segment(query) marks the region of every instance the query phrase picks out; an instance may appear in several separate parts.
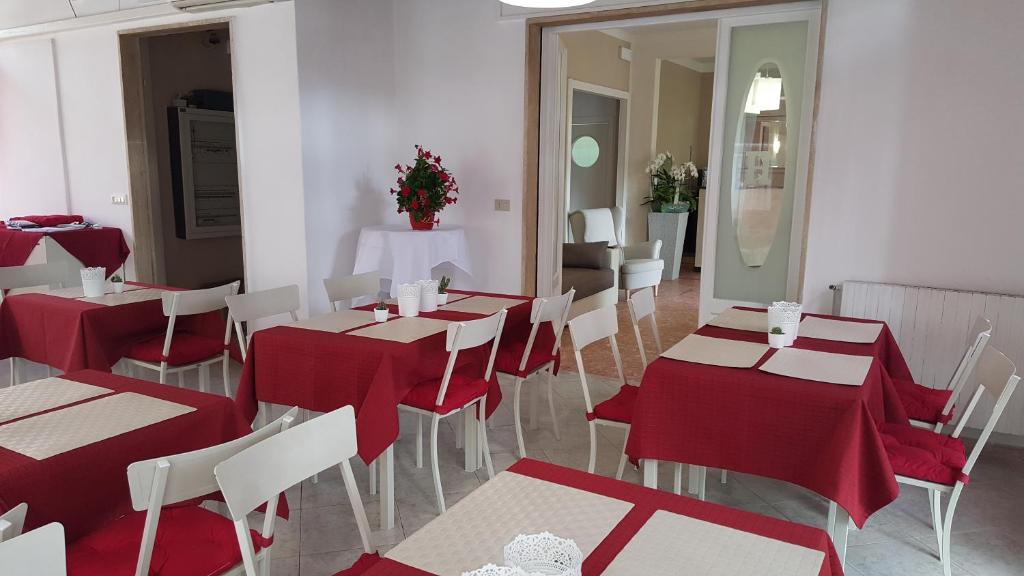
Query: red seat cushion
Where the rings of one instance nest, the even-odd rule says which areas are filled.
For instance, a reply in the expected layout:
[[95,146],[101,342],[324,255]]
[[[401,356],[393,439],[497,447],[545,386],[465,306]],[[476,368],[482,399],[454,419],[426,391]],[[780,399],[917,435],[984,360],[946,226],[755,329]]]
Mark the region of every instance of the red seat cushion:
[[592,420],[596,418],[624,423],[631,423],[637,394],[640,388],[626,384],[622,386],[615,396],[595,406],[593,414],[588,414],[588,420]]
[[966,463],[966,448],[961,440],[930,431],[903,424],[885,424],[881,431],[881,436],[894,472],[899,475],[950,486],[959,481],[967,482],[967,477],[961,472]]
[[550,354],[550,345],[542,347],[535,344],[530,353],[525,370],[520,372],[519,368],[526,346],[525,340],[500,346],[495,358],[495,370],[502,373],[521,377],[525,377],[532,373],[545,364],[556,360],[559,356]]
[[[184,332],[174,333],[167,361],[170,366],[188,365],[220,356],[224,350],[223,341],[213,338]],[[134,344],[125,355],[128,358],[146,362],[161,363],[165,335],[161,334]]]
[[372,554],[364,554],[349,568],[335,574],[334,576],[359,576],[374,566],[381,560],[377,552]]
[[[152,576],[203,576],[220,574],[241,562],[241,554],[233,524],[229,519],[197,506],[163,508],[159,520],[149,573]],[[99,530],[80,539],[69,546],[67,558],[69,576],[134,576],[138,559],[146,512],[132,512],[109,523]],[[260,551],[263,539],[253,531],[254,549]]]
[[921,385],[909,380],[893,379],[899,397],[909,418],[922,422],[933,423],[947,423],[952,419],[953,411],[948,414],[941,413],[952,394],[951,390],[940,390]]
[[486,395],[489,388],[489,383],[481,377],[475,378],[454,373],[451,378],[443,400],[443,404],[439,407],[435,405],[442,382],[441,379],[431,380],[419,383],[403,399],[402,404],[423,410],[446,414],[459,409],[469,403]]

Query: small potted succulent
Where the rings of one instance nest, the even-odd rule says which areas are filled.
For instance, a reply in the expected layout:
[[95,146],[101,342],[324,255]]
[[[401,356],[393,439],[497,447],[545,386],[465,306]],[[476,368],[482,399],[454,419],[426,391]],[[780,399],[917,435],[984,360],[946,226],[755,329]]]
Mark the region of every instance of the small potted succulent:
[[437,303],[439,305],[446,305],[448,298],[448,294],[447,290],[449,287],[452,279],[446,276],[442,276],[442,277],[438,284]]
[[113,287],[114,294],[120,294],[124,292],[125,287],[125,283],[122,277],[118,274],[114,274],[111,278],[111,282]]
[[387,305],[384,299],[380,299],[377,304],[374,310],[374,317],[376,322],[387,322],[389,314],[389,310]]
[[768,335],[769,345],[771,348],[780,349],[785,347],[787,339],[786,340],[786,335],[781,327],[776,326],[771,329]]

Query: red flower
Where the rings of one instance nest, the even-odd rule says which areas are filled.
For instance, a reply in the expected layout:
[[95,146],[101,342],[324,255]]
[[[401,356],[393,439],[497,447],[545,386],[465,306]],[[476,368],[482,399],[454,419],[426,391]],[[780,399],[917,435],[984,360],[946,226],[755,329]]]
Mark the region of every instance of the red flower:
[[433,157],[431,152],[427,151],[423,154],[423,156],[426,160],[430,160]]
[[450,181],[451,177],[450,176],[447,172],[442,171],[439,175],[440,178],[442,182],[446,182]]
[[439,165],[441,164],[442,160],[440,156],[436,156],[435,158],[435,162]]
[[404,197],[408,197],[411,191],[407,186],[403,186],[401,190],[401,195],[404,199]]
[[419,208],[419,202],[415,199],[413,199],[410,205],[411,209],[415,210]]

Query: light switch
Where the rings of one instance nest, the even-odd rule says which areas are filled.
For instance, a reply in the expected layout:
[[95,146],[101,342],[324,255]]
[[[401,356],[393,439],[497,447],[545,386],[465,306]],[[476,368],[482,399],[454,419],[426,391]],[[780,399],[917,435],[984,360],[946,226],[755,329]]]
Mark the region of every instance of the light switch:
[[112,195],[111,200],[112,204],[117,205],[128,205],[128,197],[125,195]]
[[502,211],[507,212],[511,211],[511,203],[509,199],[495,199],[495,211]]

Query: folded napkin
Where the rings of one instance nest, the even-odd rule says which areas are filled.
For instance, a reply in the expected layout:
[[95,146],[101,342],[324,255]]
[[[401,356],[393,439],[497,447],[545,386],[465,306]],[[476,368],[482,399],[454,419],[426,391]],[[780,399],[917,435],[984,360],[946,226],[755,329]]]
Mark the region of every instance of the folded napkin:
[[65,224],[83,223],[86,220],[80,215],[30,215],[28,216],[20,216],[9,219],[11,226],[24,226],[25,222],[43,227],[53,227]]

